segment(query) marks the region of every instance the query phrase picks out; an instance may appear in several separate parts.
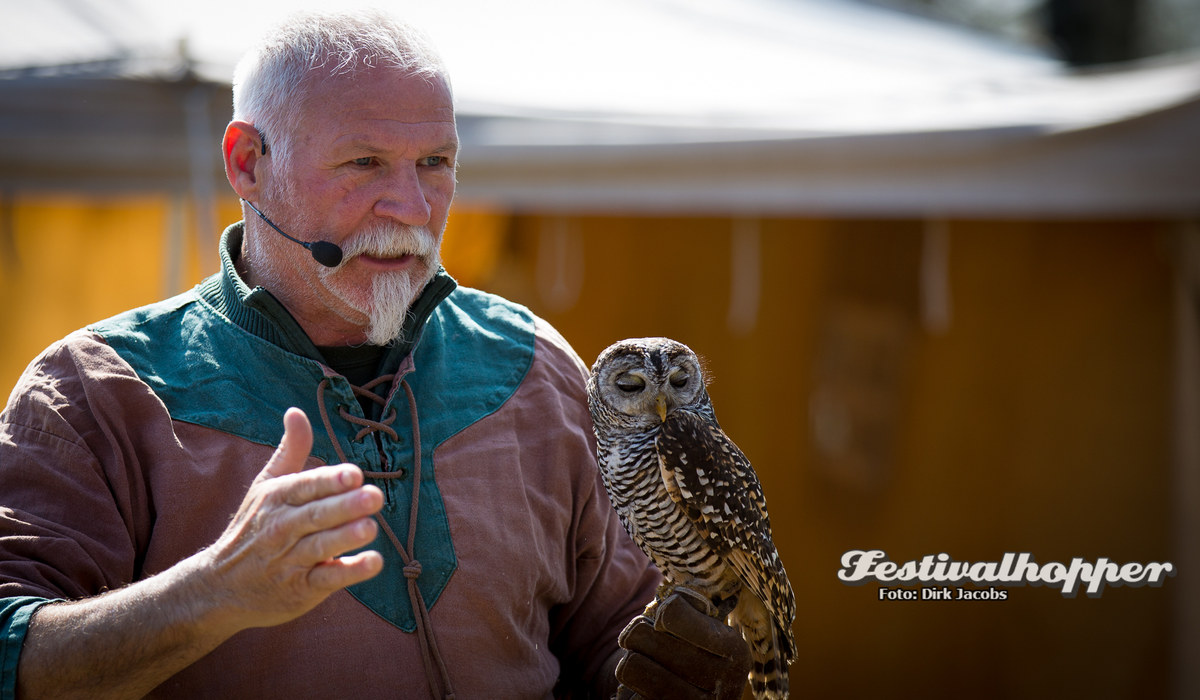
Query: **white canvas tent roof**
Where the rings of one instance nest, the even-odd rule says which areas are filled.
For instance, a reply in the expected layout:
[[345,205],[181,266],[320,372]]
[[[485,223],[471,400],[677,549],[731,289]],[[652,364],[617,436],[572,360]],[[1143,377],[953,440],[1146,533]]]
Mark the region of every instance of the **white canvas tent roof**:
[[[1087,74],[1072,74],[1052,59],[974,34],[860,3],[830,0],[609,0],[605,2],[446,0],[437,4],[402,0],[384,4],[427,31],[442,50],[454,79],[463,145],[460,197],[511,208],[881,214],[1193,215],[1200,207],[1200,57]],[[116,4],[57,1],[32,4],[32,19],[6,8],[0,62],[11,78],[0,82],[0,175],[10,188],[96,173],[95,181],[136,184],[172,181],[166,170],[112,177],[125,163],[146,163],[121,152],[214,160],[202,166],[219,178],[215,157],[187,147],[187,132],[219,131],[228,115],[227,81],[233,64],[265,19],[318,3],[269,0],[251,5],[222,0],[173,7],[144,0]],[[30,122],[59,127],[57,135],[31,129]],[[23,115],[22,107],[40,101],[42,110]]]

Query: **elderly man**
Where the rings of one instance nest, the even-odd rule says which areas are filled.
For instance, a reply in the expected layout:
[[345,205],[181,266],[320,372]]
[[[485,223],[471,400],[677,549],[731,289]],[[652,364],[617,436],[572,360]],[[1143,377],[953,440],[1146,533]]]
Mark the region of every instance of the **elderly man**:
[[[488,697],[607,696],[616,690],[617,635],[653,596],[660,577],[622,531],[597,479],[581,362],[558,333],[520,306],[457,285],[440,267],[438,250],[454,191],[458,143],[449,80],[432,50],[408,28],[380,15],[306,15],[285,22],[243,59],[234,78],[235,113],[222,141],[228,179],[244,203],[245,222],[231,226],[221,239],[221,271],[188,293],[93,325],[51,346],[26,371],[0,421],[0,697]],[[746,664],[726,628],[678,604],[673,624],[631,626],[622,673],[645,692],[677,693],[673,682],[710,690],[721,673],[744,676]]]

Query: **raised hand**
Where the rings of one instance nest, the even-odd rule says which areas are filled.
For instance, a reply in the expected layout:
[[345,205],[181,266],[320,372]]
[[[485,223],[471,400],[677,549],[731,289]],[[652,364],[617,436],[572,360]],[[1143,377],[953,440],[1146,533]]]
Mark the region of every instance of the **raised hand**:
[[379,552],[366,551],[347,557],[343,554],[373,541],[378,527],[372,517],[384,504],[380,489],[364,483],[360,468],[347,464],[303,470],[313,442],[310,423],[303,412],[293,407],[284,416],[285,433],[277,450],[255,480],[226,530],[208,552],[215,583],[228,597],[229,604],[254,621],[250,626],[265,626],[282,623],[312,609],[332,592],[377,575],[384,564]]

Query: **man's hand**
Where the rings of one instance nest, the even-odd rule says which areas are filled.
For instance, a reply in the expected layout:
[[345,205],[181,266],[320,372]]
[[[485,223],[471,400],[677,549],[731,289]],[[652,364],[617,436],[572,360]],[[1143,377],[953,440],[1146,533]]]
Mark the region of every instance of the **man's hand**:
[[617,666],[616,675],[621,685],[617,695],[618,700],[639,698],[680,700],[703,699],[737,700],[741,698],[751,664],[750,650],[739,632],[698,609],[700,602],[689,596],[674,592],[658,605],[653,620],[644,616],[636,617],[622,633],[618,643],[627,653]]
[[375,576],[382,570],[383,558],[377,551],[366,551],[349,557],[341,554],[372,542],[378,527],[372,517],[383,505],[383,494],[377,487],[363,484],[362,470],[347,464],[303,470],[313,442],[311,427],[305,413],[293,407],[284,416],[285,433],[277,450],[254,481],[228,528],[206,554],[217,578],[212,582],[228,596],[227,602],[249,617],[245,626],[268,626],[285,622],[312,609],[334,591]]
[[253,483],[229,525],[216,543],[161,573],[108,593],[74,602],[45,604],[34,613],[18,664],[17,698],[138,698],[206,654],[241,629],[279,624],[302,615],[340,588],[375,576],[382,568],[382,555],[371,550],[347,557],[341,554],[372,542],[377,526],[371,518],[383,505],[382,491],[373,486],[364,486],[362,472],[351,464],[302,470],[312,447],[312,428],[303,412],[293,407],[284,416],[285,434],[278,448]]

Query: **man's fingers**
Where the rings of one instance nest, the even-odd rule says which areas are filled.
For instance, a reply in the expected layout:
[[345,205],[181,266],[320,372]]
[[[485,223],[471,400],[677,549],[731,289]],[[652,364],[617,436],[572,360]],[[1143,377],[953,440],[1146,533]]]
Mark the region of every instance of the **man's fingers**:
[[361,469],[349,464],[317,467],[296,475],[289,476],[278,484],[281,501],[285,504],[298,507],[342,494],[349,494],[356,491],[371,490],[378,492],[377,488],[373,486],[363,487],[364,478]]
[[334,591],[370,579],[382,571],[383,565],[383,558],[378,552],[369,550],[349,556],[332,559],[313,568],[308,575],[308,584],[317,590]]
[[302,471],[313,446],[313,435],[310,423],[305,413],[299,408],[293,407],[286,410],[283,421],[284,434],[278,447],[260,474],[259,479],[272,478]]
[[336,527],[313,532],[298,541],[292,553],[299,561],[314,564],[327,561],[339,556],[348,551],[368,545],[375,539],[379,527],[370,517],[362,517]]
[[[345,481],[337,478],[340,468],[319,468],[287,479],[297,481],[284,497],[284,511],[278,514],[275,530],[293,541],[289,544],[278,543],[279,551],[305,565],[315,565],[372,542],[377,534],[378,526],[371,517],[382,508],[384,500],[382,492],[371,484],[343,492],[326,493],[347,483],[361,483],[361,472],[355,480]],[[344,471],[358,472],[357,468],[347,467]],[[313,497],[307,503],[302,499]]]
[[[354,519],[372,515],[382,508],[384,500],[382,491],[374,485],[362,485],[362,472],[355,467],[344,467],[320,468],[304,474],[323,477],[299,481],[283,496],[283,502],[292,507],[289,517],[294,520],[296,529],[304,534],[340,526]],[[326,474],[326,470],[336,470],[341,473]]]

